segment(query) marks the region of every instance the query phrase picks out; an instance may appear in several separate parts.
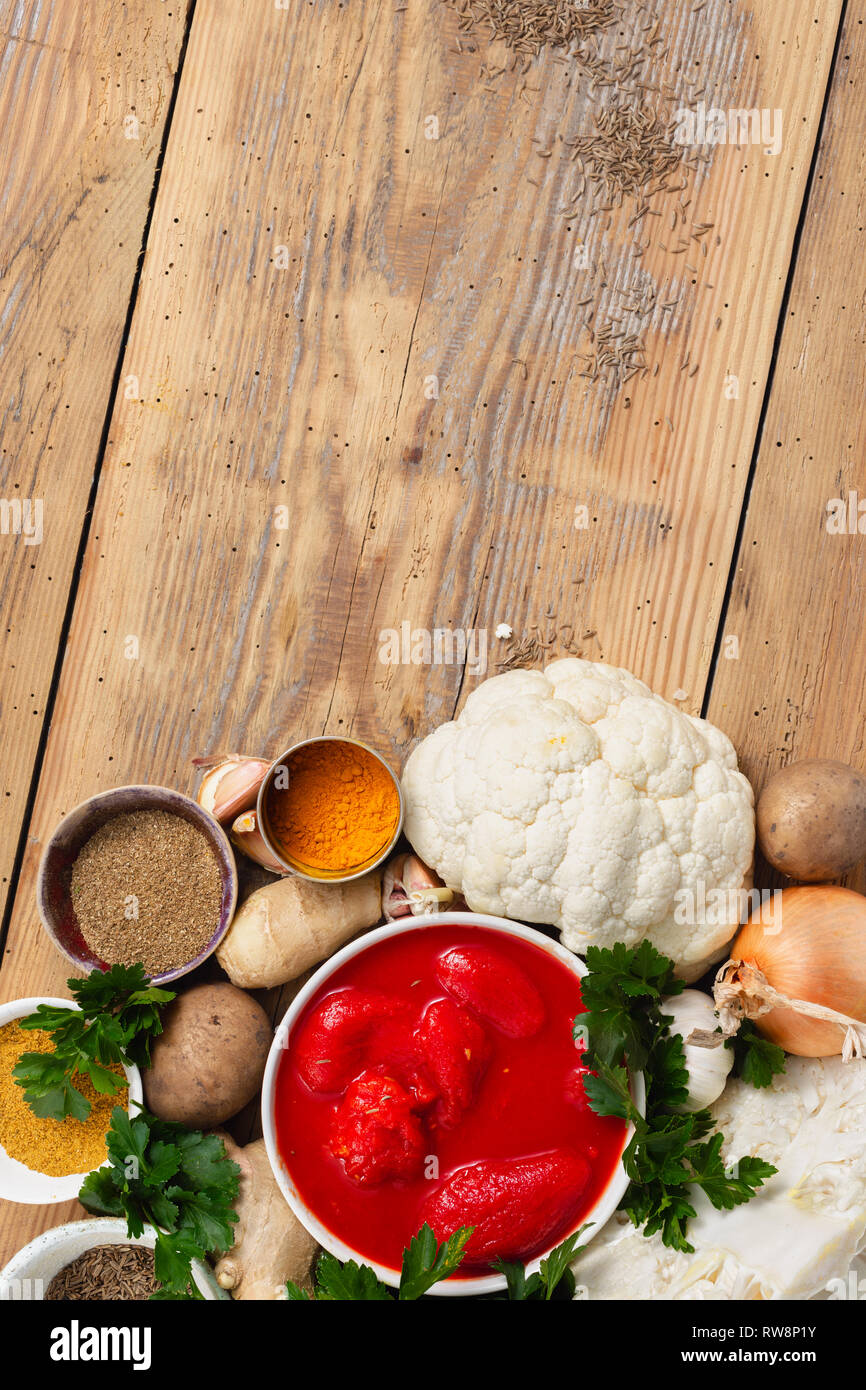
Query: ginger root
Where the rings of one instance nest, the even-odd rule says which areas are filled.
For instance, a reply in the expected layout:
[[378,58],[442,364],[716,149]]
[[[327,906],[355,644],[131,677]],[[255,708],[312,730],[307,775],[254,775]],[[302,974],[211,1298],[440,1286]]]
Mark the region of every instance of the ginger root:
[[228,1156],[241,1167],[238,1199],[235,1206],[239,1219],[235,1227],[235,1244],[215,1265],[216,1282],[238,1300],[275,1300],[284,1296],[286,1281],[291,1280],[303,1287],[310,1287],[312,1262],[318,1247],[316,1242],[295,1217],[278,1186],[269,1163],[264,1138],[240,1148],[227,1134],[220,1133]]
[[376,871],[345,883],[313,882],[291,875],[258,889],[242,904],[215,955],[233,983],[242,988],[269,988],[288,983],[335,951],[358,932],[377,923],[381,916],[381,873]]

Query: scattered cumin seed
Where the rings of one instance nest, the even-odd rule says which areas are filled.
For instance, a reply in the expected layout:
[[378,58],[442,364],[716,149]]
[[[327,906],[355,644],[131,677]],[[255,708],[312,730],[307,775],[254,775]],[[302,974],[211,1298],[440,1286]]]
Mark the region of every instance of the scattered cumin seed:
[[461,33],[484,32],[488,38],[504,41],[518,56],[523,55],[528,59],[537,54],[544,45],[563,48],[611,25],[619,18],[621,8],[617,0],[513,0],[443,0],[456,13]]

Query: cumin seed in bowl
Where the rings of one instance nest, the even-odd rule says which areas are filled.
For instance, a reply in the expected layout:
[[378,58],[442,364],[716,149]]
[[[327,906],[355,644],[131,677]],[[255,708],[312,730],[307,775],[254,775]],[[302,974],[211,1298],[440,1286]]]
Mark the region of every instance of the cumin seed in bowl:
[[144,1246],[115,1244],[91,1247],[59,1271],[50,1282],[45,1292],[45,1301],[107,1301],[111,1300],[138,1301],[148,1300],[158,1287],[154,1271],[154,1251]]
[[71,898],[77,921],[88,947],[107,963],[131,965],[141,960],[150,976],[158,975],[199,953],[207,944],[220,911],[221,883],[218,863],[204,836],[196,827],[170,812],[154,809],[129,812],[109,819],[84,843],[71,869]]
[[38,872],[37,899],[41,921],[56,947],[81,971],[141,962],[154,984],[167,984],[197,967],[217,948],[229,927],[237,902],[237,869],[231,845],[221,825],[195,801],[171,788],[141,784],[116,788],[87,799],[64,817],[47,843]]

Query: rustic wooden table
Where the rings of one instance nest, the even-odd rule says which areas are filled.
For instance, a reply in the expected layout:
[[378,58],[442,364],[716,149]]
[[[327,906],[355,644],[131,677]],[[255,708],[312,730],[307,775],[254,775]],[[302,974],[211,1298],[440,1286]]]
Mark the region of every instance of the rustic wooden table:
[[[833,755],[864,766],[864,519],[858,524],[863,473],[866,0],[668,0],[632,7],[604,42],[652,45],[643,78],[666,98],[782,114],[777,153],[749,140],[712,146],[709,162],[632,226],[634,204],[603,212],[581,195],[569,140],[592,129],[592,115],[616,97],[551,49],[513,69],[505,49],[459,30],[455,12],[435,0],[92,0],[3,0],[2,162],[0,591],[3,595],[0,999],[65,992],[66,968],[40,929],[33,890],[41,847],[57,820],[87,794],[137,779],[192,787],[192,756],[210,751],[276,752],[295,736],[351,730],[399,765],[413,741],[450,717],[481,674],[479,661],[383,662],[383,632],[454,628],[488,641],[489,672],[508,652],[495,627],[631,668],[664,695],[729,732],[755,785],[791,756]],[[646,347],[647,372],[607,381],[587,361],[622,318]],[[0,1205],[0,1266],[31,1236],[79,1210]],[[844,501],[844,523],[833,529],[832,498]]]

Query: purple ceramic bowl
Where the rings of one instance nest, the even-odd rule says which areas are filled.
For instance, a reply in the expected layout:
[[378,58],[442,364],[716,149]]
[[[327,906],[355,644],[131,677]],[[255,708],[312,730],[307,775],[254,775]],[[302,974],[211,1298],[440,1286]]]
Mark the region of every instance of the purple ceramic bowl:
[[236,863],[228,837],[216,820],[193,800],[170,788],[146,785],[123,786],[97,795],[81,803],[62,820],[53,833],[43,853],[38,872],[37,905],[42,924],[57,949],[74,965],[86,973],[96,968],[107,969],[108,965],[93,954],[83,938],[74,913],[70,892],[72,866],[83,844],[107,821],[120,814],[143,810],[161,810],[181,816],[203,832],[217,858],[222,882],[222,897],[219,921],[206,948],[190,960],[152,978],[154,984],[166,984],[192,971],[210,956],[226,934],[235,912],[238,888]]

